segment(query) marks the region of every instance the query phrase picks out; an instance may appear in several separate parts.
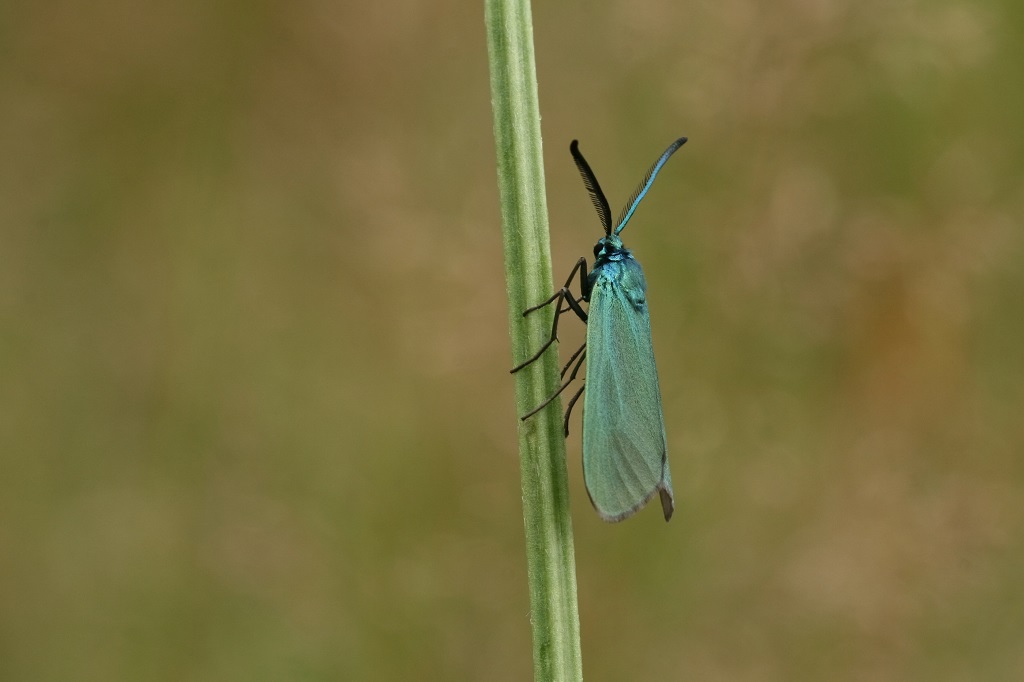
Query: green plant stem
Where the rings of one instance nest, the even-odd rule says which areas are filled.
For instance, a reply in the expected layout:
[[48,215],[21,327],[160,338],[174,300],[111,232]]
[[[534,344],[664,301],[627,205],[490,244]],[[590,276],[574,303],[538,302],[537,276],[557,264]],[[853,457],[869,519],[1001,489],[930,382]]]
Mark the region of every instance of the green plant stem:
[[[552,306],[523,317],[522,310],[547,298],[553,290],[531,17],[529,0],[485,0],[485,8],[504,245],[510,329],[514,363],[521,362],[551,332]],[[582,681],[575,566],[560,399],[555,401],[519,427],[519,444],[536,681]],[[516,404],[520,415],[527,412],[555,390],[560,382],[557,354],[552,348],[539,360],[516,374]]]

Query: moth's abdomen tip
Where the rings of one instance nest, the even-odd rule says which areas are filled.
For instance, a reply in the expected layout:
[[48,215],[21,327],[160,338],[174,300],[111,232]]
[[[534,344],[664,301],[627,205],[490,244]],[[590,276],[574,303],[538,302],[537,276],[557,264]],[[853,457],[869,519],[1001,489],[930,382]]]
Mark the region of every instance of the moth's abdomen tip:
[[665,520],[667,523],[672,518],[674,511],[674,499],[671,491],[665,488],[661,488],[659,491]]

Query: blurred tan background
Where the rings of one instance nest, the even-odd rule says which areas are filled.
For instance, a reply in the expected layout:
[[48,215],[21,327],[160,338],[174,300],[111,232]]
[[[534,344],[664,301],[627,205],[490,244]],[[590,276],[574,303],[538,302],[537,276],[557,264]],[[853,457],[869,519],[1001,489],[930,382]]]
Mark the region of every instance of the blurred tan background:
[[[8,2],[0,6],[0,678],[7,680],[525,680],[532,676],[518,468],[482,5],[450,2]],[[668,526],[654,508],[617,527],[599,521],[582,489],[578,421],[568,445],[587,680],[1024,680],[1024,6],[1016,0],[826,0],[658,2],[538,3],[534,15],[555,266],[560,277],[601,233],[567,149],[576,136],[617,210],[650,163],[676,135],[689,135],[623,236],[646,267],[678,508]]]

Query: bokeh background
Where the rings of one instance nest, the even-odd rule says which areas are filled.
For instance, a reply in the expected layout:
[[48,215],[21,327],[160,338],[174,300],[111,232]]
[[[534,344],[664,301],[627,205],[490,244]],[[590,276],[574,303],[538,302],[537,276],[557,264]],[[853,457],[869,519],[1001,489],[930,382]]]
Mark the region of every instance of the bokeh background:
[[[8,0],[0,6],[0,678],[7,680],[525,680],[532,672],[513,397],[482,4],[453,2],[104,2]],[[566,148],[577,136],[616,210],[663,147],[680,134],[689,135],[624,235],[646,268],[678,504],[667,526],[655,507],[615,527],[597,519],[582,488],[578,431],[567,442],[587,680],[1024,680],[1024,6],[1017,0],[719,0],[588,3],[537,3],[534,20],[556,274],[590,251],[600,229]]]

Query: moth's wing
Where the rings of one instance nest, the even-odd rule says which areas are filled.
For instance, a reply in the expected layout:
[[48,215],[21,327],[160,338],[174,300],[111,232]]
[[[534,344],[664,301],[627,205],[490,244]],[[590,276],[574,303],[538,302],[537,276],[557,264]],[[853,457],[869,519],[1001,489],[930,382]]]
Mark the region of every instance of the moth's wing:
[[644,290],[643,274],[637,262],[614,263],[613,276],[598,276],[594,282],[588,315],[586,388],[584,408],[583,441],[584,478],[591,501],[600,516],[607,521],[622,521],[644,506],[656,493],[660,493],[664,516],[668,521],[675,508],[666,451],[666,441],[661,401]]

